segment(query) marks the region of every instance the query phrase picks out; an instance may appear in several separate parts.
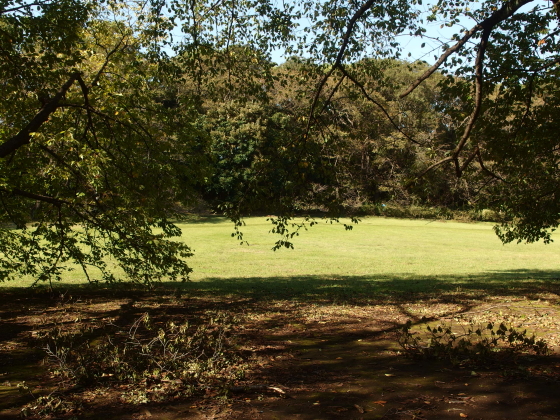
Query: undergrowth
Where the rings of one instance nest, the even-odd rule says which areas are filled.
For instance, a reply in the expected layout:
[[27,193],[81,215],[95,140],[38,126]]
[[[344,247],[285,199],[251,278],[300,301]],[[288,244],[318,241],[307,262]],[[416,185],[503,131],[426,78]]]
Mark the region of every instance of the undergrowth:
[[[93,387],[101,385],[108,385],[120,390],[120,402],[136,404],[172,400],[191,396],[197,392],[211,389],[218,394],[225,393],[232,382],[243,377],[243,362],[234,349],[232,331],[238,320],[222,312],[207,312],[200,323],[195,326],[187,322],[179,324],[168,322],[163,326],[155,327],[148,313],[143,314],[126,330],[115,325],[107,325],[104,336],[93,335],[89,329],[67,334],[57,327],[42,337],[51,375],[59,380],[59,388],[66,389],[73,387]],[[36,415],[50,411],[54,406],[65,407],[62,403],[53,404],[52,398],[40,397],[24,408],[23,414]]]
[[496,363],[509,364],[516,364],[520,356],[527,355],[543,356],[551,353],[548,344],[542,339],[538,339],[533,335],[528,335],[527,330],[519,331],[502,323],[498,325],[491,322],[486,325],[471,322],[466,326],[459,327],[444,323],[434,327],[427,326],[427,334],[422,334],[412,331],[412,325],[409,320],[398,333],[398,342],[405,355],[414,358],[434,358],[447,360],[454,365],[467,366],[478,366]]

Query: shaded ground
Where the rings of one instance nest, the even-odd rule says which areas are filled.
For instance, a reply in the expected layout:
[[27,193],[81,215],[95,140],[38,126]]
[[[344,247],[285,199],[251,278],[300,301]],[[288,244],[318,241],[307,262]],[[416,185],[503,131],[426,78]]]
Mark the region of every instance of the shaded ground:
[[[504,322],[522,331],[526,329],[544,338],[556,353],[560,342],[560,289],[554,273],[499,273],[486,277],[471,277],[467,279],[380,279],[376,282],[358,278],[286,278],[223,280],[172,286],[151,292],[110,289],[62,289],[55,293],[44,291],[3,291],[0,318],[0,419],[20,418],[21,407],[34,402],[29,391],[35,396],[51,394],[74,404],[75,409],[66,413],[55,413],[52,418],[117,419],[385,419],[560,419],[560,360],[557,356],[509,358],[486,364],[456,366],[445,360],[414,360],[404,357],[397,343],[397,330],[410,319],[418,332],[424,331],[425,323],[433,325],[443,321],[458,328],[473,323]],[[243,357],[246,372],[243,380],[229,386],[225,397],[221,389],[206,388],[185,400],[135,405],[122,403],[123,386],[109,383],[103,386],[72,389],[57,387],[60,380],[48,372],[39,338],[43,332],[54,327],[70,330],[86,326],[95,331],[108,323],[127,326],[147,311],[155,321],[193,319],[209,309],[233,313],[242,320],[235,328],[236,351]]]

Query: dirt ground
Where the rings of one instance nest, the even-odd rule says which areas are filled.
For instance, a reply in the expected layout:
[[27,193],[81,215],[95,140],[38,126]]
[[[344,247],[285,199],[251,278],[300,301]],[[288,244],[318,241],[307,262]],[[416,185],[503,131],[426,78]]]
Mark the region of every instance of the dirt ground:
[[[0,323],[0,419],[20,419],[22,407],[41,395],[54,395],[75,403],[73,411],[52,414],[50,418],[71,419],[261,419],[265,420],[284,419],[319,420],[325,419],[560,419],[560,359],[557,355],[560,341],[560,288],[554,283],[527,284],[517,289],[492,290],[492,295],[478,289],[408,294],[386,294],[375,297],[352,299],[305,298],[287,295],[279,296],[242,297],[192,289],[181,294],[167,290],[149,292],[104,290],[40,291],[1,291]],[[108,322],[127,326],[146,311],[156,320],[180,320],[192,318],[209,309],[237,314],[242,321],[235,327],[236,351],[245,362],[245,378],[230,386],[225,396],[212,389],[201,390],[192,397],[163,403],[127,404],[122,402],[119,383],[93,387],[63,389],[51,373],[38,337],[55,325],[70,329],[86,325],[95,330]],[[527,330],[546,340],[554,354],[544,357],[526,355],[481,365],[455,365],[444,359],[408,359],[397,343],[397,331],[409,319],[418,331],[424,331],[426,323],[444,322],[458,326],[474,323],[503,322],[520,330]]]

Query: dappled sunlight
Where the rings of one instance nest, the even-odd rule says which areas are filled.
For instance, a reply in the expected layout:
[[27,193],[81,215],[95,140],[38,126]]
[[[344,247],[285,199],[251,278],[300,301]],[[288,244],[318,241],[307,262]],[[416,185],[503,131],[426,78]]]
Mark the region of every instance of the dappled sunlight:
[[[157,329],[169,322],[195,321],[206,313],[228,313],[236,320],[232,331],[233,349],[243,362],[244,375],[235,381],[228,394],[228,405],[222,406],[203,395],[194,395],[187,400],[148,406],[153,415],[196,417],[209,410],[221,413],[228,419],[247,419],[257,413],[266,419],[299,417],[312,419],[389,417],[396,419],[411,415],[446,419],[456,401],[462,401],[460,408],[472,418],[489,410],[506,418],[527,418],[535,410],[544,416],[554,414],[557,407],[554,398],[537,402],[534,398],[535,386],[543,396],[551,392],[550,383],[560,376],[555,359],[522,360],[514,365],[464,369],[439,360],[415,360],[406,358],[397,338],[405,323],[411,322],[411,331],[423,338],[426,326],[450,323],[459,329],[475,323],[502,322],[546,339],[553,349],[559,344],[560,317],[557,272],[508,270],[467,276],[341,276],[337,274],[320,276],[235,278],[182,283],[160,283],[152,291],[129,285],[116,287],[62,285],[60,293],[38,289],[30,296],[28,291],[4,290],[8,304],[0,314],[5,325],[1,348],[7,351],[9,342],[27,343],[36,341],[42,332],[56,327],[68,332],[86,329],[88,339],[94,342],[102,337],[108,325],[127,331],[135,320],[148,313]],[[119,402],[119,387],[109,388],[102,393],[88,392],[87,406],[99,411]],[[5,377],[12,385],[23,377],[15,371]],[[224,391],[217,387],[204,391],[213,396]],[[43,377],[46,385],[55,386],[55,379]],[[31,362],[18,359],[18,363],[24,368]],[[72,398],[80,399],[82,394],[73,394]]]

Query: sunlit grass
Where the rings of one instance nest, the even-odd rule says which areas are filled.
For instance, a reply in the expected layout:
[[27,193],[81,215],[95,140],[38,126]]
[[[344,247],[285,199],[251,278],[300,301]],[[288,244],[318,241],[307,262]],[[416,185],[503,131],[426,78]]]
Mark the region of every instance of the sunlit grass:
[[[356,277],[380,280],[382,277],[408,279],[420,278],[481,277],[490,278],[493,274],[518,278],[551,278],[560,276],[560,241],[549,244],[502,244],[493,232],[491,223],[460,223],[456,222],[379,218],[365,218],[349,232],[341,225],[320,222],[294,239],[295,249],[271,250],[277,237],[269,232],[272,225],[263,218],[248,218],[242,230],[249,245],[241,245],[231,235],[233,228],[232,223],[221,217],[201,218],[193,223],[182,223],[183,239],[196,253],[189,261],[194,270],[190,279],[196,282],[212,279],[289,278],[312,277],[336,279]],[[63,277],[63,283],[81,283],[86,281],[81,270],[76,269]],[[32,279],[22,279],[18,282],[0,283],[0,287],[29,286]]]
[[270,251],[276,237],[268,233],[271,225],[263,218],[250,218],[243,229],[244,235],[250,245],[241,246],[229,235],[233,229],[226,221],[220,222],[183,225],[183,238],[196,251],[191,263],[194,270],[193,281],[211,277],[250,277],[324,275],[339,276],[373,276],[386,275],[411,276],[462,275],[509,271],[548,272],[560,271],[560,244],[502,244],[494,233],[490,223],[464,223],[435,221],[377,218],[365,218],[351,231],[345,231],[343,226],[320,223],[294,239],[295,250]]

